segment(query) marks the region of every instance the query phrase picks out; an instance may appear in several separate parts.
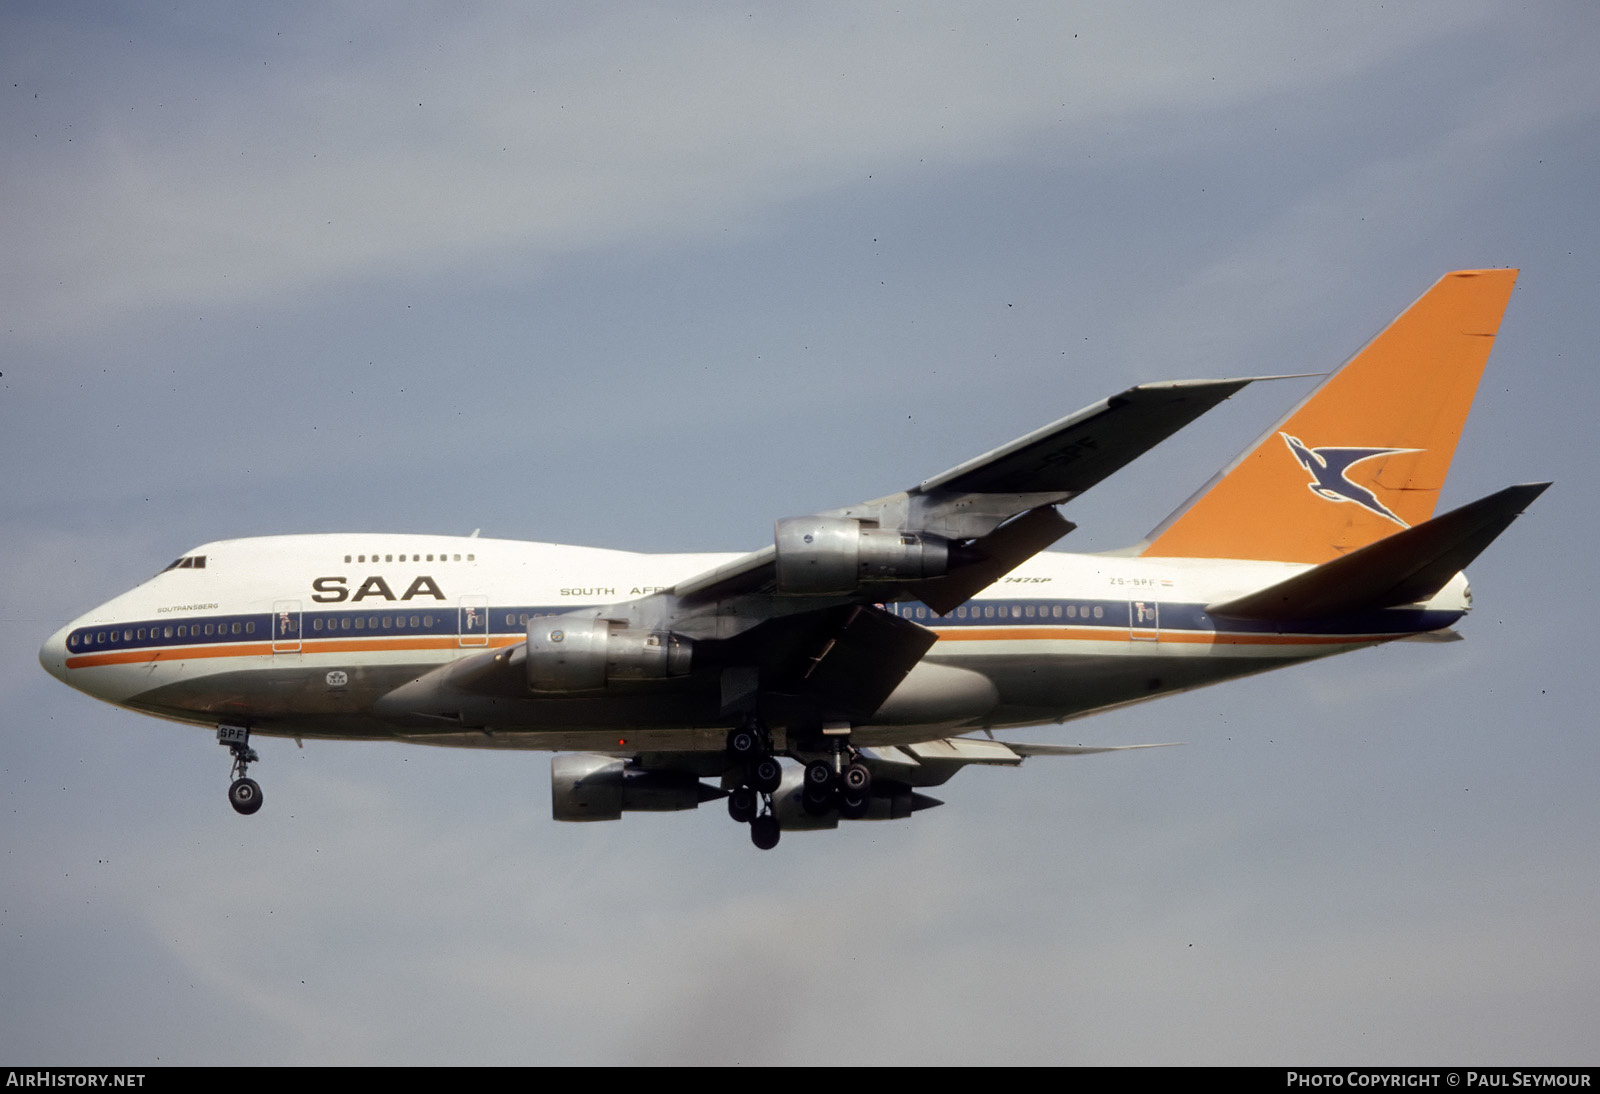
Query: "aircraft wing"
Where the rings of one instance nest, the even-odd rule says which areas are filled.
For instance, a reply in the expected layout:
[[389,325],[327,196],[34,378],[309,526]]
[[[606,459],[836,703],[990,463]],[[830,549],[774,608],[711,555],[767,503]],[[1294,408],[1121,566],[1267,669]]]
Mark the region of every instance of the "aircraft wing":
[[1129,389],[888,497],[836,510],[778,521],[773,544],[645,597],[535,619],[522,646],[466,658],[392,694],[384,701],[414,709],[447,706],[452,692],[510,696],[524,688],[543,696],[591,694],[605,690],[612,679],[637,681],[693,674],[715,696],[719,718],[758,713],[773,723],[816,727],[866,724],[936,641],[932,631],[881,607],[893,601],[918,600],[946,614],[1074,528],[1054,507],[1077,496],[1251,382],[1243,378],[1146,384]]
[[[1074,528],[1050,508],[1073,499],[1258,378],[1171,381],[1135,386],[932,477],[899,494],[820,514],[818,518],[856,521],[959,542],[965,548],[960,565],[919,585],[935,599],[918,596],[941,612],[950,610]],[[779,542],[675,585],[669,594],[688,604],[744,595],[777,592],[782,523]]]
[[1258,378],[1175,381],[1137,385],[922,482],[915,490],[920,493],[944,490],[990,494],[1045,492],[1064,494],[1064,500],[1084,492]]

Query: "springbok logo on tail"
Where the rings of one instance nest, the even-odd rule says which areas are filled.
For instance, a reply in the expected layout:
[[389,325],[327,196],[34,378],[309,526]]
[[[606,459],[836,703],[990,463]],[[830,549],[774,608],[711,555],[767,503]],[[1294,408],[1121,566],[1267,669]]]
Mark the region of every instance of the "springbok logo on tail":
[[1310,491],[1331,502],[1353,502],[1404,527],[1410,526],[1380,501],[1373,492],[1350,481],[1346,474],[1349,469],[1360,462],[1381,456],[1421,450],[1404,448],[1323,447],[1312,449],[1288,433],[1280,433],[1293,454],[1313,477],[1313,481],[1307,484]]

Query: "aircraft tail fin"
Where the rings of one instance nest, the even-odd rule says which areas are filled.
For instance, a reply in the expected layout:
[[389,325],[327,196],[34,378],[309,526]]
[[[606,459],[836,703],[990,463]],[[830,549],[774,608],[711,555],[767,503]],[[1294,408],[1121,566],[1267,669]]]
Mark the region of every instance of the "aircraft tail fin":
[[1326,380],[1260,440],[1152,533],[1139,553],[1149,556],[1230,558],[1323,563],[1430,519],[1517,275],[1517,270],[1471,270],[1448,273]]
[[1422,602],[1434,596],[1496,538],[1551,484],[1537,483],[1511,487],[1387,537],[1258,592],[1207,608],[1208,614],[1267,621],[1316,619]]

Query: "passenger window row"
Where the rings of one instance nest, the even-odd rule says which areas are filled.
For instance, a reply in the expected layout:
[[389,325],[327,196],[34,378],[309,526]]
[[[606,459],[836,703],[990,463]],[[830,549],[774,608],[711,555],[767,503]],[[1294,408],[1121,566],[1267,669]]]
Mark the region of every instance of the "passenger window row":
[[903,605],[899,612],[903,617],[921,620],[980,619],[1104,619],[1105,609],[1103,605],[1053,603],[1045,604],[976,604],[964,605],[942,615],[921,604]]
[[[462,562],[462,554],[438,552],[429,554],[415,553],[406,554],[378,553],[353,555],[347,554],[343,556],[343,561],[347,563],[410,562]],[[466,556],[466,561],[475,562],[475,554],[469,552]]]

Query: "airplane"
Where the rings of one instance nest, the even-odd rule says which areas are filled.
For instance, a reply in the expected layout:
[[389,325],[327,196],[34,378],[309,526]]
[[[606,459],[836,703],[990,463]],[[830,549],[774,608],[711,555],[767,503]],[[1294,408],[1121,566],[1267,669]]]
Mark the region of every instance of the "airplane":
[[1075,527],[1058,509],[1250,383],[1253,377],[1139,384],[893,495],[776,523],[773,542],[747,554],[649,554],[471,537],[346,533],[223,540],[193,548],[146,582],[68,623],[43,644],[40,663],[63,683],[122,708],[211,729],[233,757],[229,801],[240,815],[260,810],[263,792],[248,773],[255,738],[393,740],[438,746],[550,751],[553,818],[594,822],[722,800],[759,849],[774,848],[782,831],[836,828],[842,820],[899,819],[941,803],[926,793],[971,764],[1014,766],[1033,756],[1100,753],[1114,748],[1002,741],[994,731],[1046,724],[1401,638],[1452,638],[1472,599],[1463,569],[1551,484],[1514,485],[1436,517],[1433,512],[1518,271],[1491,269],[1449,272],[1143,541],[1124,550],[1082,556],[1046,550]]

